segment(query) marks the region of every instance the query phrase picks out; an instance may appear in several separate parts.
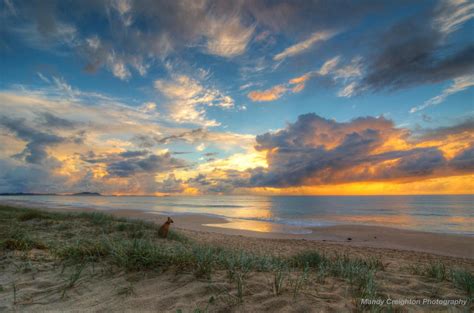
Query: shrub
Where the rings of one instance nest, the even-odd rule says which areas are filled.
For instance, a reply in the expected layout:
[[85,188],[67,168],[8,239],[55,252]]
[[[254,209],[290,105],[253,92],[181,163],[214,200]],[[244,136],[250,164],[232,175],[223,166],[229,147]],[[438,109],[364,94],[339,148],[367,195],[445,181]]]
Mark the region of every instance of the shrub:
[[136,271],[141,270],[154,270],[159,269],[173,265],[175,260],[174,255],[174,251],[155,245],[152,241],[141,239],[137,239],[131,240],[123,239],[121,240],[117,240],[105,242],[112,261],[115,264],[128,270]]
[[22,213],[16,218],[20,221],[26,221],[34,219],[46,219],[50,217],[44,213],[40,211],[34,210],[29,210],[27,211]]
[[193,249],[193,254],[195,259],[195,263],[194,274],[197,278],[203,278],[210,279],[213,267],[216,259],[214,256],[217,251],[211,247],[199,246],[195,246]]
[[298,254],[294,256],[291,260],[293,265],[299,267],[305,267],[305,266],[313,268],[317,268],[328,263],[328,260],[326,256],[320,254],[319,252],[315,251],[306,251]]
[[97,261],[110,253],[107,247],[100,241],[79,240],[72,244],[67,245],[59,249],[55,250],[56,255],[62,258],[75,263],[82,263],[85,261]]
[[442,281],[446,279],[447,277],[447,272],[446,268],[444,264],[440,262],[434,262],[436,263],[431,263],[425,268],[424,272],[425,276],[427,276],[435,279],[438,281]]
[[43,243],[30,237],[27,233],[22,230],[16,228],[16,229],[9,231],[6,235],[4,239],[0,241],[0,246],[2,250],[20,250],[25,251],[30,250],[34,248],[39,249],[47,249],[47,246]]
[[472,298],[474,294],[474,275],[471,273],[463,269],[456,269],[451,271],[451,277],[453,282],[456,287],[465,291],[469,297],[470,298]]

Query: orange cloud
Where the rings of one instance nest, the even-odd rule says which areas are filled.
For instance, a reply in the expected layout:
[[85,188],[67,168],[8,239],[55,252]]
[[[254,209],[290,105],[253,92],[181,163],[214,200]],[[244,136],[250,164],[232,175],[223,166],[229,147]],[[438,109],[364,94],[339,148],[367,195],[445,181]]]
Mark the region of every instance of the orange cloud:
[[311,77],[310,73],[307,73],[303,75],[292,79],[288,82],[291,84],[300,84],[305,82]]
[[301,91],[305,88],[305,84],[303,83],[301,84],[299,84],[295,86],[291,89],[292,92],[297,93]]
[[262,187],[249,188],[240,191],[244,193],[247,192],[256,194],[269,195],[408,195],[431,194],[471,194],[474,189],[474,180],[472,175],[461,175],[463,176],[440,177],[423,180],[404,183],[396,181],[378,182],[362,182],[331,185],[309,186],[302,186],[282,188]]
[[248,97],[253,101],[273,101],[279,99],[284,93],[288,92],[297,93],[302,91],[305,87],[308,80],[315,76],[323,76],[328,75],[335,69],[339,62],[340,57],[338,56],[328,60],[323,64],[319,70],[310,71],[298,77],[292,78],[288,82],[283,84],[277,85],[269,89],[262,91],[253,91],[248,94]]
[[279,99],[287,90],[287,88],[283,85],[278,85],[269,89],[261,91],[253,91],[249,93],[248,94],[249,99],[256,102],[264,102],[273,101]]

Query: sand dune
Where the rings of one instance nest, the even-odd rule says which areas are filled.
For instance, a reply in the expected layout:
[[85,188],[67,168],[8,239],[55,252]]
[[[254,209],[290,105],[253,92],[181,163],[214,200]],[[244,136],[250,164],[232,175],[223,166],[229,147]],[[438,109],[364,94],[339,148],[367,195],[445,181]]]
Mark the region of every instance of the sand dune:
[[[1,272],[0,277],[0,311],[43,312],[350,312],[382,308],[377,306],[366,306],[359,304],[365,290],[355,291],[356,286],[343,276],[331,274],[331,265],[327,268],[312,268],[305,270],[299,267],[289,267],[282,270],[250,270],[246,272],[237,272],[241,279],[229,278],[229,271],[217,265],[207,277],[197,277],[194,267],[169,266],[164,268],[132,270],[117,265],[104,256],[92,262],[72,263],[58,256],[56,250],[63,247],[53,245],[58,241],[65,246],[73,246],[85,236],[92,244],[96,238],[119,238],[136,234],[117,230],[121,223],[135,223],[122,220],[112,220],[108,222],[87,220],[94,217],[43,219],[34,217],[23,220],[16,211],[10,209],[8,217],[15,219],[5,224],[6,218],[1,218],[4,228],[14,224],[32,232],[32,236],[45,243],[46,248],[21,250],[2,250],[0,261]],[[425,252],[364,246],[363,232],[351,233],[354,239],[350,242],[327,241],[290,238],[282,234],[272,238],[262,238],[269,234],[242,232],[238,235],[207,230],[211,228],[195,230],[186,223],[200,225],[210,220],[203,217],[175,217],[176,224],[187,225],[179,230],[180,235],[193,241],[191,245],[226,249],[230,251],[242,251],[258,256],[272,256],[281,259],[290,259],[302,252],[309,251],[328,257],[331,262],[339,262],[342,255],[351,259],[376,260],[381,264],[373,272],[376,292],[371,294],[381,299],[468,299],[466,291],[455,284],[450,275],[450,270],[461,269],[472,274],[474,270],[474,259],[466,257],[443,256]],[[464,306],[423,305],[391,306],[399,312],[432,312],[436,311],[465,312],[473,307],[471,303]],[[150,237],[154,244],[172,249],[180,248],[172,240],[156,239]],[[442,266],[444,277],[438,278],[426,272],[432,266]],[[153,235],[153,228],[141,229],[140,223],[133,231],[144,232],[143,236]],[[117,214],[132,217],[144,216],[136,212],[121,212]],[[377,233],[377,238],[389,236],[389,232]],[[163,217],[152,215],[160,222]],[[371,282],[364,282],[365,289]]]

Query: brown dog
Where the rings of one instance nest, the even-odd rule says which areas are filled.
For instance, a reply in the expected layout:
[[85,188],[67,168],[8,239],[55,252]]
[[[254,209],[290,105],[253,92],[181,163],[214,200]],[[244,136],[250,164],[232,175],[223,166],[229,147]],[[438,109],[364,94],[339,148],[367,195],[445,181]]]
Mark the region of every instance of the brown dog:
[[169,230],[170,224],[175,222],[169,217],[168,217],[167,221],[161,226],[158,232],[158,235],[162,238],[167,238]]

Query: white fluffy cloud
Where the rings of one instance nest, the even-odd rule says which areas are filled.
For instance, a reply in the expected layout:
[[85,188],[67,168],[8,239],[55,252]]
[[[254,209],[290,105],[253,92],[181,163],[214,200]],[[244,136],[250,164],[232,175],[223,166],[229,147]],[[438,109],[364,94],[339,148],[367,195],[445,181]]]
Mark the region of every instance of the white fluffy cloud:
[[224,94],[217,89],[203,86],[200,82],[186,75],[172,75],[171,80],[167,79],[156,80],[153,86],[169,100],[168,106],[171,118],[175,121],[181,123],[191,123],[206,126],[216,126],[220,125],[217,121],[208,119],[206,115],[205,107],[215,106],[223,108],[230,108],[234,106],[234,102],[232,98]]
[[287,48],[281,52],[275,55],[273,59],[276,61],[281,61],[288,57],[292,57],[296,55],[300,54],[311,48],[315,44],[318,42],[327,40],[334,36],[336,33],[332,31],[319,31],[314,33],[306,39],[291,46]]
[[254,26],[245,27],[241,22],[238,16],[235,16],[229,19],[223,18],[210,20],[207,26],[207,52],[211,54],[226,57],[233,57],[244,53],[251,38],[254,31]]

